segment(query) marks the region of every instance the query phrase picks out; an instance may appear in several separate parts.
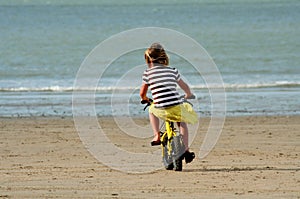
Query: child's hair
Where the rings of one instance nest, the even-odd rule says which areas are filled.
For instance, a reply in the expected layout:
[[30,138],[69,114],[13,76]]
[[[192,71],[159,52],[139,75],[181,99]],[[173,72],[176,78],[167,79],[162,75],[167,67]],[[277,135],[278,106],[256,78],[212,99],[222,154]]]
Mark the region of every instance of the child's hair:
[[151,63],[150,62],[158,64],[167,65],[165,66],[169,65],[169,59],[164,49],[161,44],[157,43],[153,43],[145,52],[145,59],[147,64]]

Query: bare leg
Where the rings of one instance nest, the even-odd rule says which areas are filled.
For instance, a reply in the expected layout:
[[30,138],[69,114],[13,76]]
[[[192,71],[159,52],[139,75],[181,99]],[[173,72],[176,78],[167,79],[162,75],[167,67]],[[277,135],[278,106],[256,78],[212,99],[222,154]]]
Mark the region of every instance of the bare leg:
[[183,140],[185,147],[185,151],[188,151],[189,150],[188,139],[188,127],[186,123],[184,122],[178,122],[177,124],[180,130],[180,132],[183,138]]
[[159,120],[154,114],[150,113],[149,112],[149,117],[151,125],[153,130],[154,136],[153,141],[156,141],[160,140],[160,135],[159,124]]
[[188,139],[188,128],[186,123],[182,122],[179,122],[177,123],[180,129],[180,131],[183,137],[183,141],[185,146],[185,150],[184,157],[186,163],[188,163],[192,162],[195,157],[195,156],[194,152],[190,152],[189,150]]

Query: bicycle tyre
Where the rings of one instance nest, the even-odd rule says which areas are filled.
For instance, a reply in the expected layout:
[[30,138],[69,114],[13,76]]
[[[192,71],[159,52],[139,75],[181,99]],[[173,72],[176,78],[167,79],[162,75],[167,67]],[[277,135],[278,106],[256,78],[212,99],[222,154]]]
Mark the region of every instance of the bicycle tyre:
[[173,162],[175,170],[176,171],[182,171],[182,165],[184,150],[184,146],[183,142],[182,137],[181,135],[177,136],[174,136],[173,141]]
[[163,163],[166,170],[173,170],[174,166],[172,156],[169,155],[168,152],[167,146],[164,146],[163,149]]
[[181,158],[177,158],[179,159],[175,160],[173,164],[174,164],[175,171],[182,171],[182,159]]

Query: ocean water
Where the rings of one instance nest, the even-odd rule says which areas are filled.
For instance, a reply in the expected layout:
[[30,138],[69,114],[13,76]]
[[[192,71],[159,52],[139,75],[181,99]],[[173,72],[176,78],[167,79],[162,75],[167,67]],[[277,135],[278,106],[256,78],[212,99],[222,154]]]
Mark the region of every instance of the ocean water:
[[[260,1],[217,0],[213,1],[165,1],[161,4],[157,1],[121,1],[71,1],[7,0],[0,3],[0,116],[72,116],[72,96],[74,81],[81,64],[85,58],[95,46],[111,36],[130,29],[146,27],[159,27],[172,29],[183,33],[194,39],[205,48],[216,64],[223,79],[226,93],[226,114],[230,116],[257,115],[300,115],[300,109],[300,1],[275,1],[270,0]],[[145,116],[143,106],[139,104],[138,86],[141,81],[142,66],[132,77],[128,77],[128,83],[134,80],[135,84],[119,85],[118,82],[126,72],[136,66],[144,64],[143,51],[141,50],[124,55],[112,63],[111,67],[104,74],[96,90],[95,97],[95,107],[98,116],[120,115]],[[194,72],[186,61],[170,53],[171,65],[178,68],[198,97],[195,108],[200,115],[209,116],[212,108],[211,99],[205,82]],[[114,110],[112,103],[114,97],[118,98],[117,103],[121,104],[124,110]],[[118,97],[112,93],[119,90]],[[88,90],[93,88],[83,88]]]

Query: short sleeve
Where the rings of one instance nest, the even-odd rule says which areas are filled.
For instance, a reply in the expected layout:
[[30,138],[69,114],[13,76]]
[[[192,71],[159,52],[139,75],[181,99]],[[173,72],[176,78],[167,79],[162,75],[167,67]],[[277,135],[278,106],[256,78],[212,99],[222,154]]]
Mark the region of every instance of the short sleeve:
[[181,79],[181,76],[179,72],[176,68],[174,68],[175,72],[175,78],[177,82]]
[[149,85],[149,81],[147,71],[144,71],[144,72],[142,76],[142,83]]

